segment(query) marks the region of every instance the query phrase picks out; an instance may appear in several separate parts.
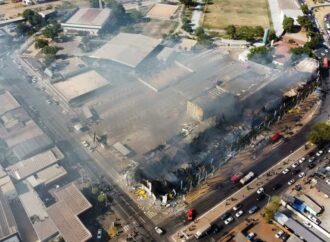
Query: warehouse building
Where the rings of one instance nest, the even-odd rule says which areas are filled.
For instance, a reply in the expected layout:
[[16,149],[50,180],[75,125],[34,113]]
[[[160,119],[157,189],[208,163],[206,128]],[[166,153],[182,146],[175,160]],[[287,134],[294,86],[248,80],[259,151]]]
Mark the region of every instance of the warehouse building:
[[89,94],[99,89],[108,85],[109,83],[99,74],[96,71],[92,70],[72,77],[63,81],[53,84],[56,89],[61,93],[66,100],[67,102],[71,102],[76,101],[80,98],[86,97]]
[[94,36],[98,35],[100,30],[106,25],[108,19],[109,19],[111,12],[112,11],[108,8],[101,9],[97,8],[81,8],[68,20],[64,23],[61,24],[62,27],[65,33],[68,33],[77,34],[80,32],[84,32]]
[[7,199],[1,190],[0,191],[0,241],[3,242],[20,242],[19,236],[15,219],[14,218],[13,214]]
[[322,240],[309,230],[295,220],[291,218],[290,218],[283,213],[277,211],[274,217],[274,218],[277,222],[283,226],[284,226],[290,230],[300,238],[304,239],[306,241],[319,242],[323,242],[323,240]]
[[56,147],[49,150],[38,154],[25,160],[22,160],[10,166],[9,166],[5,169],[11,177],[17,181],[23,180],[24,179],[56,163],[60,160],[64,158],[64,156],[60,150]]
[[138,34],[124,33],[120,33],[108,42],[104,45],[91,54],[90,53],[90,57],[100,59],[113,61],[124,65],[132,68],[136,68],[139,64],[151,54],[162,41],[163,40],[152,38],[144,35]]
[[93,206],[89,202],[74,184],[71,183],[58,189],[53,194],[57,202],[46,209],[52,219],[56,225],[60,233],[66,242],[83,242],[88,240],[93,237],[90,232],[83,224],[80,220],[78,216]]

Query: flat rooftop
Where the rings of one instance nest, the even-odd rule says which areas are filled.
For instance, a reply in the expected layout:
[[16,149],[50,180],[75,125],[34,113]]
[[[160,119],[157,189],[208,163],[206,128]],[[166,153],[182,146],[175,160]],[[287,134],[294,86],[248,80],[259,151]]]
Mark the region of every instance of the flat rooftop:
[[17,101],[12,95],[10,92],[6,91],[5,92],[0,94],[0,104],[1,102],[0,109],[0,116],[4,114],[9,111],[13,110],[19,107],[20,107],[20,105]]
[[109,17],[111,12],[112,11],[108,8],[101,9],[97,8],[81,8],[68,20],[64,23],[63,22],[62,26],[91,26],[102,27]]
[[6,238],[8,236],[17,233],[17,226],[13,215],[10,207],[8,201],[1,190],[0,191],[0,239]]
[[51,206],[47,208],[47,210],[52,219],[58,228],[61,234],[66,242],[81,242],[86,241],[92,237],[90,232],[83,224],[78,217],[79,214],[87,210],[92,206],[84,196],[74,184],[72,183],[67,185],[56,190],[54,193],[57,202]]
[[41,185],[47,185],[61,178],[67,174],[66,170],[61,166],[57,164],[55,164],[51,166],[42,170],[31,176],[30,176],[26,179],[32,187],[35,187]]
[[28,216],[37,235],[40,241],[44,241],[54,235],[58,233],[58,229],[50,217],[46,210],[46,208],[36,192],[30,188],[28,191],[20,195],[19,198],[22,204],[24,209]]
[[169,20],[174,16],[177,11],[179,7],[179,5],[174,5],[158,3],[152,7],[146,15],[146,17],[153,18],[151,19]]
[[86,72],[72,77],[64,81],[58,82],[54,84],[53,84],[56,89],[60,92],[61,92],[68,102],[73,100],[74,99],[87,94],[96,90],[109,84],[102,76],[92,69],[91,71]]
[[5,169],[11,177],[12,177],[18,181],[24,179],[29,176],[53,164],[62,159],[63,159],[63,155],[60,150],[56,147],[52,149],[36,155],[27,159],[19,161],[19,162],[10,166]]
[[95,58],[109,60],[134,68],[138,66],[163,40],[152,38],[144,35],[138,34],[124,33],[120,33],[108,42],[104,45],[91,54],[90,53],[90,57]]

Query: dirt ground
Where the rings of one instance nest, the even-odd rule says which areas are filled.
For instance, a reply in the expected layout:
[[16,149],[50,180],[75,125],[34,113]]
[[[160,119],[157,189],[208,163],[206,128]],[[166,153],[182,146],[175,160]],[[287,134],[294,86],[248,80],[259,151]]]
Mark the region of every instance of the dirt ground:
[[[11,0],[7,0],[5,4],[1,5],[0,6],[0,19],[9,19],[13,18],[18,17],[22,14],[24,10],[29,9],[34,9],[37,11],[42,11],[44,10],[53,8],[65,2],[64,0],[58,1],[49,2],[45,3],[27,6],[21,3],[23,2],[13,3],[9,1]],[[89,4],[88,0],[71,0],[67,2],[69,2],[72,4],[82,7],[87,7],[90,5]]]
[[267,0],[214,0],[207,6],[206,10],[203,26],[210,29],[223,29],[227,26],[232,24],[238,26],[246,25],[251,26],[257,26],[270,27],[270,21],[268,13],[268,5]]

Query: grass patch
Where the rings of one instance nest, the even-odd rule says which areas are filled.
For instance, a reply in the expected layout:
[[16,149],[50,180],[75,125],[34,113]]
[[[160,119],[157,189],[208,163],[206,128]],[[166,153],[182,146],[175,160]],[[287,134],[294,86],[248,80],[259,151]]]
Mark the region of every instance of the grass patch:
[[212,3],[207,6],[203,25],[205,28],[216,29],[223,29],[229,25],[244,26],[242,25],[251,26],[255,26],[270,27],[271,21],[269,15],[268,4],[267,0],[213,0]]

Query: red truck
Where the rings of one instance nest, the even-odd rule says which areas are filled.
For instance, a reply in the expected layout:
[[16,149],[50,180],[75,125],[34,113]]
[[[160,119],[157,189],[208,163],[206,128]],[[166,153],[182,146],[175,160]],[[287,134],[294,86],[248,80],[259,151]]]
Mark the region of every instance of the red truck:
[[323,67],[324,69],[328,69],[329,65],[329,63],[327,62],[329,62],[327,57],[324,57],[323,60]]
[[189,208],[187,212],[187,220],[189,221],[193,221],[194,217],[194,209],[190,208]]

